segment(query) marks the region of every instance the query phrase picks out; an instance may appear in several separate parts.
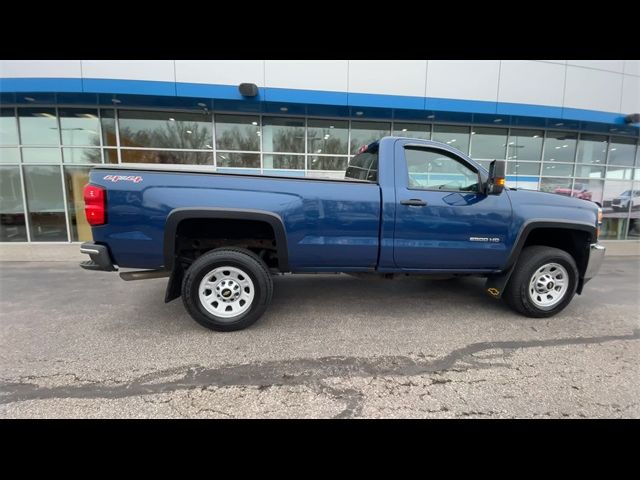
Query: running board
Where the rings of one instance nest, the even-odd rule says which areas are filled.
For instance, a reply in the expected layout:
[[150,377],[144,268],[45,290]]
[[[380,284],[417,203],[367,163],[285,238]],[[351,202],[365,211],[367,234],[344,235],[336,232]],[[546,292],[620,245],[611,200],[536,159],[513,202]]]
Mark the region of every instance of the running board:
[[120,275],[121,279],[127,281],[142,280],[147,279],[162,278],[170,276],[171,272],[167,270],[142,270],[140,271],[121,272]]

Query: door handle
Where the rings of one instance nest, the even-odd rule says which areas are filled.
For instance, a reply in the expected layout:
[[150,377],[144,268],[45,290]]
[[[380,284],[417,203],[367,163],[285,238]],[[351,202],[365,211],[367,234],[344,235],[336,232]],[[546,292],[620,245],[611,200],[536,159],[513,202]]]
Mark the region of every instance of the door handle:
[[401,205],[416,206],[426,206],[427,204],[428,203],[419,199],[407,199],[409,200],[404,200],[400,201]]

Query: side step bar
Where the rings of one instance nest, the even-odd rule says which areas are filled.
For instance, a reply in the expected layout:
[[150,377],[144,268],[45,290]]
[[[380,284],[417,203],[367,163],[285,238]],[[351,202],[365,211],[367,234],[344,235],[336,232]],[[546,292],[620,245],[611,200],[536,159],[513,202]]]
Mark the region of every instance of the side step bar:
[[167,270],[139,270],[141,271],[120,272],[119,277],[126,281],[142,280],[146,279],[163,278],[170,276],[171,272]]

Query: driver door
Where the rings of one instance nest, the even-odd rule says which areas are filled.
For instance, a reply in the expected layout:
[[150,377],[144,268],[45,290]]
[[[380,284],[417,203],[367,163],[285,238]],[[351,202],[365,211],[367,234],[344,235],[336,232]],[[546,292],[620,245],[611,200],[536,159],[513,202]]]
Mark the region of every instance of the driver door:
[[417,144],[407,140],[397,141],[395,148],[396,218],[394,244],[394,259],[398,267],[409,270],[432,270],[436,269],[467,270],[489,270],[499,268],[506,260],[509,252],[505,244],[511,220],[511,205],[506,192],[496,195],[481,194],[480,179],[477,168],[463,157],[430,144]]

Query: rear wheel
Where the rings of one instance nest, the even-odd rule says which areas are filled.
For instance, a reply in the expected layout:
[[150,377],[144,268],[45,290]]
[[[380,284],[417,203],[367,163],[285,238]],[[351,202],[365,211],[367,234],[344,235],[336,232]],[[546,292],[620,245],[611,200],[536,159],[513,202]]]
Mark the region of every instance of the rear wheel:
[[578,270],[574,259],[570,254],[560,249],[543,246],[531,246],[523,249],[503,297],[508,305],[513,309],[526,316],[536,318],[550,317],[561,311],[568,305],[575,294],[578,281]]
[[273,288],[272,281],[268,268],[262,259],[249,250],[237,248],[220,248],[209,252],[197,258],[189,268],[184,277],[182,287],[182,298],[186,309],[197,322],[208,328],[219,331],[230,331],[243,329],[255,323],[263,314],[271,300]]

